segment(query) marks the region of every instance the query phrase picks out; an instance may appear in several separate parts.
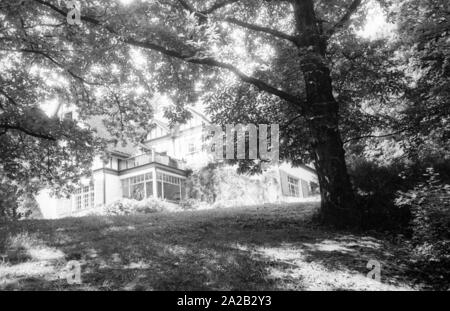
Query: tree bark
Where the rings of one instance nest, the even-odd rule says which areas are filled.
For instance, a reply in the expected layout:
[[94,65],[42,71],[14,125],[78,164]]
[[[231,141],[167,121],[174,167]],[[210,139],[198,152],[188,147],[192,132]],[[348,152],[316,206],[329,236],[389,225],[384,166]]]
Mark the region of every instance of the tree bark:
[[309,123],[309,128],[311,136],[311,147],[319,180],[321,195],[321,218],[325,223],[343,227],[359,225],[359,214],[356,209],[354,194],[347,170],[345,159],[345,153],[339,129],[339,106],[332,93],[332,82],[330,72],[325,60],[326,44],[326,38],[323,34],[317,22],[312,0],[295,0],[294,9],[300,45],[299,54],[306,91],[307,104],[304,111]]

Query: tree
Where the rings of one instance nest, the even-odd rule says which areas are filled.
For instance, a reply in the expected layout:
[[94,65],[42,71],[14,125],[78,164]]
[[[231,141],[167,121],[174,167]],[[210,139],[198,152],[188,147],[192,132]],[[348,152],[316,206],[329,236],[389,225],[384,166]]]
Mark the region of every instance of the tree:
[[[7,213],[14,218],[18,206],[16,200],[21,195],[10,195],[18,192],[32,194],[45,187],[50,187],[55,194],[63,196],[71,191],[81,177],[90,174],[94,154],[103,151],[104,141],[96,137],[85,121],[87,117],[87,102],[92,103],[87,97],[92,95],[89,89],[89,83],[75,73],[80,64],[71,63],[76,69],[64,67],[66,64],[53,55],[57,46],[58,38],[47,33],[53,29],[62,26],[45,21],[46,16],[38,13],[35,17],[36,9],[30,1],[4,1],[0,6],[0,135],[0,187],[5,190],[0,193],[2,203],[0,209],[0,213]],[[115,100],[119,97],[122,101],[133,100],[126,92],[118,94],[121,89],[116,89],[103,96],[109,104],[108,108],[120,106]],[[65,103],[75,105],[80,116],[78,120],[59,116],[60,107]],[[121,121],[127,122],[131,119],[112,111],[106,125],[115,129],[121,130],[117,123]],[[47,114],[41,109],[49,101],[57,104],[52,113]],[[141,109],[140,104],[134,104],[135,108],[145,117],[150,108]],[[89,105],[89,113],[96,109],[95,105]],[[123,132],[129,129],[123,126]]]
[[394,17],[398,22],[401,39],[399,49],[402,53],[402,63],[408,70],[411,82],[406,95],[408,104],[401,117],[402,121],[410,125],[407,144],[410,157],[415,158],[434,157],[438,159],[443,159],[448,161],[450,153],[450,108],[448,104],[450,100],[450,48],[448,43],[450,34],[450,24],[448,18],[449,10],[447,1],[440,0],[431,2],[413,0],[402,1]]
[[[82,3],[81,26],[72,26],[65,22],[69,10],[58,1],[46,0],[24,0],[19,9],[15,1],[6,1],[1,7],[6,14],[2,18],[4,35],[0,39],[7,48],[23,55],[33,55],[44,68],[58,68],[60,74],[68,80],[73,88],[69,94],[80,109],[81,114],[106,114],[111,116],[110,130],[118,125],[117,137],[126,129],[136,129],[139,124],[142,128],[152,113],[145,98],[158,92],[168,94],[179,107],[196,100],[201,90],[213,89],[236,78],[267,96],[281,106],[282,113],[293,112],[290,132],[304,132],[303,124],[309,134],[308,153],[314,160],[320,183],[322,202],[322,215],[325,221],[343,225],[353,222],[357,216],[352,188],[347,171],[339,123],[340,107],[334,95],[329,61],[327,57],[327,47],[343,33],[362,4],[362,0],[344,1],[301,0],[279,1],[248,1],[226,0],[207,1],[165,0],[156,2],[136,1],[127,6],[115,1],[86,1]],[[137,95],[130,87],[140,90]],[[136,61],[130,60],[130,55],[136,57]],[[300,135],[296,135],[294,141],[298,141]],[[17,31],[9,31],[10,26]]]

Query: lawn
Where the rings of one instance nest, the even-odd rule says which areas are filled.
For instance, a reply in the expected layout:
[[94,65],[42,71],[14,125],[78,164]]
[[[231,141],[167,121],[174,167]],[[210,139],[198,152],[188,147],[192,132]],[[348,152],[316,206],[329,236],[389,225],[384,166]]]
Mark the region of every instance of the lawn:
[[[273,206],[158,213],[148,215],[105,217],[95,216],[54,220],[36,220],[4,225],[0,228],[0,254],[6,257],[0,263],[0,288],[14,290],[259,290],[400,290],[419,289],[424,285],[415,281],[415,272],[408,268],[408,257],[399,245],[371,236],[332,231],[317,226],[309,220],[318,207],[313,203],[299,205]],[[81,284],[69,284],[65,276],[67,261],[76,260],[81,264]],[[369,260],[377,260],[381,265],[381,282],[365,277],[370,270],[366,266]]]

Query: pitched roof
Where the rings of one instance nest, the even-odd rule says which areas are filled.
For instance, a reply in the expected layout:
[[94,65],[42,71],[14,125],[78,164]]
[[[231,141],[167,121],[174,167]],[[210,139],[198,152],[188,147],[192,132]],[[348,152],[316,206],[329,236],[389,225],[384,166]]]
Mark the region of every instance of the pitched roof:
[[210,123],[210,120],[205,116],[206,115],[202,113],[196,109],[191,107],[187,107],[186,109],[193,113],[197,115],[201,118],[208,123]]
[[107,151],[113,153],[117,153],[122,155],[128,157],[136,153],[139,149],[139,147],[134,145],[133,143],[127,140],[123,143],[120,142],[114,137],[110,134],[103,122],[104,118],[103,116],[91,116],[87,122],[91,129],[95,129],[95,135],[107,141]]

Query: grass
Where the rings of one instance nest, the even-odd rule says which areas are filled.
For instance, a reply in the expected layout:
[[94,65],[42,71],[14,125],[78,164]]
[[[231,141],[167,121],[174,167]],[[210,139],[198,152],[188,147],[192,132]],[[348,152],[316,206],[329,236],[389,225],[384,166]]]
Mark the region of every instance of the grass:
[[[326,230],[311,223],[310,219],[317,207],[314,203],[297,205],[256,207],[163,213],[140,216],[95,216],[54,220],[36,220],[4,225],[0,228],[0,252],[4,257],[4,263],[0,262],[0,289],[9,290],[253,290],[401,290],[420,289],[423,285],[415,281],[414,272],[408,269],[408,258],[397,245],[374,237]],[[66,279],[66,267],[69,260],[77,260],[81,266],[81,284],[69,284]],[[366,277],[369,270],[366,266],[371,258],[381,263],[381,283]]]

